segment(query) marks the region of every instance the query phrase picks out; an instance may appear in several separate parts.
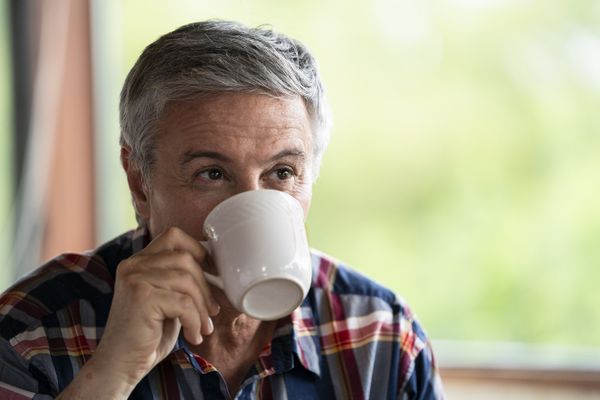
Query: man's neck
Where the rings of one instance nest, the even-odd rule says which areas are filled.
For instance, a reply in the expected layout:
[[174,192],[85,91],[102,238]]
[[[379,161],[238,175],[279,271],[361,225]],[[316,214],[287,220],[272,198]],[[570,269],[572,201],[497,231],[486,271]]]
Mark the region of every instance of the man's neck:
[[265,346],[270,342],[276,325],[276,321],[263,322],[253,319],[232,309],[228,310],[222,306],[221,311],[213,320],[215,329],[212,334],[204,337],[204,341],[199,346],[190,346],[191,350],[209,362],[219,371],[226,383],[231,395],[235,395],[251,367],[255,363]]
[[[226,298],[222,291],[213,294],[221,306],[220,313],[212,318],[214,329],[213,333],[203,337],[203,342],[197,346],[190,346],[190,349],[201,356],[208,355],[220,356],[216,358],[231,356],[236,357],[250,350],[251,353],[258,351],[257,356],[264,347],[270,340],[277,321],[265,322],[251,318],[235,309]],[[209,361],[212,360],[208,357],[204,357]]]

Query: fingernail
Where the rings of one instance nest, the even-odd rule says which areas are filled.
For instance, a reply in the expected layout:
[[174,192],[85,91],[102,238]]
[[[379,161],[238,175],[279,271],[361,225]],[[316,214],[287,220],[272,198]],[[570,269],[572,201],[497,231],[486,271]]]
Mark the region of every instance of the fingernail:
[[201,334],[198,334],[197,342],[196,344],[198,345],[202,343],[203,342],[203,338]]
[[211,318],[209,316],[208,320],[208,324],[209,334],[211,334],[213,332],[214,328],[213,322]]
[[214,311],[212,315],[215,316],[218,314],[219,314],[220,310],[220,306],[219,304],[215,302],[213,305],[213,309]]

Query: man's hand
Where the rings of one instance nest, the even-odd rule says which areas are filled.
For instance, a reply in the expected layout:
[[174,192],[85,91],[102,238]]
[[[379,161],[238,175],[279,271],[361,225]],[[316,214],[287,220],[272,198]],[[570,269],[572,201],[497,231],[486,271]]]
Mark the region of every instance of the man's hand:
[[214,328],[210,316],[219,313],[219,305],[214,299],[202,271],[201,264],[205,263],[206,251],[201,244],[178,228],[171,228],[156,238],[144,249],[132,257],[121,262],[118,266],[112,304],[108,320],[99,345],[90,361],[85,365],[61,397],[68,398],[77,398],[83,394],[81,384],[85,385],[85,393],[93,389],[93,398],[112,398],[127,397],[140,380],[173,349],[181,329],[187,341],[193,344],[201,344],[204,335],[212,334]]

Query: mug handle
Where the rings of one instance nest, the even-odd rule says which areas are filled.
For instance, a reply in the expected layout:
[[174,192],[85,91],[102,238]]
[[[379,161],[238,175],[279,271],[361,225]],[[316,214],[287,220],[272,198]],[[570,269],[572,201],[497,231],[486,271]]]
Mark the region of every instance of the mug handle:
[[[207,272],[203,271],[203,273],[207,281],[214,286],[218,287],[222,290],[224,290],[224,284],[222,278],[218,276],[213,275]],[[212,255],[212,251],[210,246],[210,242],[206,241],[200,241],[199,243],[206,249],[209,255]]]

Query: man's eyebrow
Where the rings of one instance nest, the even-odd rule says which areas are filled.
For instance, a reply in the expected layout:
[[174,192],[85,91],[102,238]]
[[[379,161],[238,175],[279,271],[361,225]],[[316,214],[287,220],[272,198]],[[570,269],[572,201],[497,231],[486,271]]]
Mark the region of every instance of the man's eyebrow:
[[271,162],[274,161],[290,156],[303,159],[306,157],[305,152],[299,149],[287,149],[281,151],[272,157],[270,159]]
[[187,151],[181,158],[181,165],[184,165],[197,158],[207,158],[214,159],[219,161],[228,162],[232,160],[225,155],[221,153],[212,151]]

